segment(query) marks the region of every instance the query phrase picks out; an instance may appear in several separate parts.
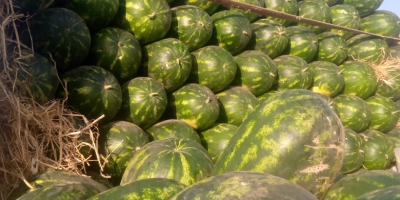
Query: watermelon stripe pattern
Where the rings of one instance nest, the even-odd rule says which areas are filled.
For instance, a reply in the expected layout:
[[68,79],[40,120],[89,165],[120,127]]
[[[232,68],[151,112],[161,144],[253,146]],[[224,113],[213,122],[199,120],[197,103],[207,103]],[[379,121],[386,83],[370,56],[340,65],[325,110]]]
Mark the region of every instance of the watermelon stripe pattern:
[[197,132],[190,125],[185,122],[181,120],[173,119],[168,119],[170,120],[165,120],[155,124],[146,130],[146,131],[149,135],[151,138],[151,140],[159,140],[174,137],[178,138],[182,138],[191,139],[200,143],[200,138]]
[[289,55],[285,55],[277,57],[273,60],[277,68],[278,76],[276,87],[278,91],[289,89],[307,89],[311,87],[312,81],[312,73],[309,69],[307,62],[303,59],[297,56]]
[[[265,8],[266,8],[282,12],[294,15],[297,15],[298,11],[298,1],[294,0],[289,0],[291,1],[285,0],[263,0],[265,4]],[[293,22],[283,19],[267,16],[267,19],[275,20],[285,26],[288,26],[293,23]]]
[[365,144],[364,157],[364,161],[363,165],[365,169],[370,170],[383,170],[388,168],[394,159],[394,147],[392,142],[382,132],[375,130],[368,130],[360,134],[364,140]]
[[386,97],[378,96],[373,96],[367,99],[366,98],[366,102],[371,111],[371,122],[369,126],[370,129],[377,130],[384,133],[388,132],[394,128],[395,128],[400,118],[400,111],[398,107],[395,102],[394,102],[390,99]]
[[361,168],[363,164],[364,160],[364,149],[365,151],[364,141],[361,135],[348,128],[344,128],[346,140],[345,141],[344,159],[341,171],[343,173],[350,173],[355,171]]
[[318,93],[331,97],[333,97],[339,94],[342,90],[344,86],[344,78],[339,67],[333,63],[326,61],[315,61],[309,64],[309,68],[312,73],[313,77],[313,80],[311,88],[312,91]]
[[339,65],[344,61],[347,59],[348,53],[347,55],[348,47],[346,40],[338,34],[331,32],[323,32],[318,35],[318,47],[317,60],[322,61],[328,61],[333,63],[337,65]]
[[285,54],[297,56],[303,58],[305,61],[310,62],[314,58],[318,51],[318,36],[309,28],[302,26],[291,26],[286,28],[286,32],[290,39],[290,41],[285,50],[283,53]]
[[[330,7],[331,16],[332,20],[331,23],[333,24],[355,29],[359,29],[361,24],[361,18],[358,11],[354,6],[346,4],[339,4],[334,6]],[[336,29],[332,29],[331,32],[336,33],[340,35],[345,39],[349,39],[356,34],[353,32],[345,31]]]
[[380,38],[363,34],[358,35],[354,36],[347,41],[348,45],[348,56],[350,60],[355,60],[375,64],[379,64],[385,60],[389,54],[389,48],[387,42],[382,38]]
[[[303,0],[298,3],[298,16],[306,18],[312,19],[323,22],[330,23],[331,21],[331,15],[329,7],[325,2],[324,0]],[[299,26],[304,26],[309,28],[318,34],[319,33],[323,32],[326,28],[311,25],[303,23],[298,23]]]
[[371,33],[392,37],[398,37],[400,33],[400,30],[399,19],[395,13],[395,17],[393,17],[393,13],[381,12],[379,12],[379,11],[365,17],[361,20],[360,30]]

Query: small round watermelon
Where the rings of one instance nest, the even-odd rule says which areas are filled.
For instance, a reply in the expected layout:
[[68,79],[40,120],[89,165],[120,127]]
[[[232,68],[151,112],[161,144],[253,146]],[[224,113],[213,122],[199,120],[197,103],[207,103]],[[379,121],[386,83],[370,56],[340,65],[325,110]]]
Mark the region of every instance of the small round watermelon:
[[[332,20],[331,23],[335,25],[338,25],[343,26],[348,28],[359,29],[361,24],[361,18],[358,11],[353,5],[345,4],[338,4],[331,7],[330,8],[331,16]],[[356,33],[349,31],[340,30],[336,29],[331,29],[330,31],[334,33],[336,33],[343,37],[346,40],[355,35]]]
[[378,169],[384,170],[388,168],[392,163],[394,159],[394,146],[387,136],[381,132],[376,130],[368,130],[360,134],[364,140],[365,147],[364,150],[364,161],[363,165],[365,169],[370,170],[380,170]]
[[348,46],[348,57],[352,60],[356,60],[373,64],[380,64],[388,57],[389,53],[388,45],[386,41],[382,38],[377,37],[364,34],[360,34],[354,36],[347,40]]
[[178,138],[182,138],[191,139],[200,143],[200,138],[198,134],[194,128],[184,121],[175,119],[168,119],[170,120],[165,120],[157,123],[147,129],[146,131],[150,136],[152,141],[153,140],[159,140],[173,137]]
[[336,33],[330,32],[323,32],[318,35],[318,52],[316,58],[317,60],[322,61],[328,61],[333,63],[337,65],[339,65],[344,61],[347,59],[348,53],[347,55],[348,48],[346,40],[343,37]]
[[313,82],[311,88],[312,92],[320,93],[328,96],[333,97],[339,94],[342,90],[344,86],[345,80],[342,74],[342,70],[335,64],[331,62],[325,61],[314,61],[309,64],[309,68],[312,73],[313,78]]
[[278,91],[290,89],[307,89],[311,87],[312,81],[312,74],[306,61],[300,57],[291,55],[283,55],[278,57],[273,60],[277,68],[278,75],[276,87]]
[[[323,22],[328,23],[332,22],[331,21],[331,15],[329,7],[326,3],[325,0],[303,0],[298,3],[298,16]],[[322,32],[326,29],[325,28],[304,23],[298,23],[299,26],[304,26],[309,28],[317,34]]]
[[400,112],[399,108],[394,101],[386,97],[380,96],[373,96],[366,99],[366,102],[371,111],[371,115],[372,119],[370,124],[369,129],[377,130],[384,133],[388,132],[394,128],[395,128],[400,118]]
[[365,148],[364,145],[364,141],[361,135],[348,128],[345,128],[345,143],[344,158],[342,167],[341,172],[345,174],[349,173],[354,172],[361,168],[363,164],[364,160],[364,152]]
[[[288,14],[297,15],[298,13],[298,1],[296,0],[264,0],[264,4],[265,8],[266,8],[280,12],[283,12]],[[276,21],[280,23],[285,26],[288,26],[294,22],[285,19],[272,17],[270,16],[266,16],[267,19],[271,19]]]
[[318,37],[314,31],[309,28],[302,26],[291,26],[286,28],[286,32],[287,34],[290,38],[290,42],[286,47],[285,51],[282,53],[297,56],[302,58],[306,61],[309,62],[315,57],[318,52]]

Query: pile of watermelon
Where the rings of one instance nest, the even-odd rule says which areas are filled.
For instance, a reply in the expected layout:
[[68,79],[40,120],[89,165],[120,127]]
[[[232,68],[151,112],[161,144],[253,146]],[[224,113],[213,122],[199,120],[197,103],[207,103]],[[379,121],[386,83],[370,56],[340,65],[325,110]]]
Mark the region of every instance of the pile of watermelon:
[[[400,62],[389,67],[385,63],[400,60],[400,46],[396,41],[370,35],[320,27],[257,14],[205,0],[68,0],[45,0],[29,1],[17,0],[15,6],[17,11],[30,16],[26,23],[19,26],[21,41],[34,49],[34,56],[23,61],[28,65],[15,76],[26,85],[20,88],[21,94],[34,99],[38,105],[56,99],[65,99],[69,108],[84,115],[90,120],[99,120],[99,151],[108,161],[104,167],[107,179],[94,176],[90,180],[63,172],[48,172],[29,180],[34,189],[20,188],[13,192],[20,199],[241,199],[316,199],[331,200],[393,199],[400,194],[400,174],[396,172],[395,148],[400,146],[400,130],[397,126],[400,116]],[[399,16],[389,11],[377,10],[384,0],[239,0],[245,3],[311,19],[399,39],[400,31]],[[84,151],[83,156],[90,156],[94,152]],[[99,170],[94,162],[91,171]]]

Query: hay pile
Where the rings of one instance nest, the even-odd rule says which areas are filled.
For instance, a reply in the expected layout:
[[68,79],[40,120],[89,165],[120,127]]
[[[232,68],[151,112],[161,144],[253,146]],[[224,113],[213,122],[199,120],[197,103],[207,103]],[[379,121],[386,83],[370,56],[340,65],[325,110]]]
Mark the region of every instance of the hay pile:
[[[21,49],[28,48],[20,44],[17,29],[16,22],[22,20],[24,16],[15,14],[13,10],[12,0],[0,0],[0,75],[0,181],[0,199],[6,199],[13,189],[24,182],[30,187],[26,180],[30,175],[50,169],[58,169],[73,172],[80,174],[84,173],[88,165],[92,162],[97,162],[101,167],[105,159],[101,159],[97,151],[97,135],[96,120],[92,122],[87,121],[83,115],[76,114],[64,107],[64,100],[54,100],[42,105],[37,104],[29,98],[22,98],[15,87],[18,81],[11,78],[18,68],[25,63],[18,61],[21,57]],[[80,148],[92,149],[96,152],[94,157],[84,157],[80,152]],[[81,121],[85,122],[81,126],[77,126],[76,121]],[[84,143],[82,138],[89,138]],[[9,48],[13,46],[16,48]]]

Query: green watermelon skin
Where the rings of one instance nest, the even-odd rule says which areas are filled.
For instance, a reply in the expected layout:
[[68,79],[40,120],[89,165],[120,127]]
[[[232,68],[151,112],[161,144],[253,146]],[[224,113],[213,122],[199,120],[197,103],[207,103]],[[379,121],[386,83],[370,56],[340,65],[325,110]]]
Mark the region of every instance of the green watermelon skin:
[[342,0],[340,1],[344,4],[353,5],[359,12],[361,17],[367,16],[368,15],[372,13],[377,9],[379,8],[383,1],[384,0]]
[[132,182],[144,179],[153,178],[164,178],[173,179],[187,186],[188,186],[209,176],[211,173],[213,165],[211,158],[206,150],[200,143],[189,139],[168,138],[166,139],[153,141],[144,146],[131,160],[121,180],[121,185],[125,185]]
[[366,99],[366,103],[367,103],[371,111],[371,115],[372,119],[370,124],[369,129],[377,130],[384,133],[388,132],[394,128],[395,128],[399,120],[400,116],[399,109],[395,102],[390,99],[386,97],[378,96],[373,96]]
[[311,91],[332,97],[337,96],[342,90],[344,86],[344,76],[343,76],[340,68],[335,64],[331,62],[325,61],[314,61],[309,64],[309,68],[313,76],[312,86],[311,87]]
[[354,36],[347,40],[348,46],[348,57],[352,60],[356,60],[373,64],[379,64],[385,60],[389,54],[388,44],[383,38],[379,38],[363,34],[358,35]]
[[142,44],[147,44],[158,40],[164,37],[167,33],[171,25],[172,16],[169,5],[166,0],[126,0],[120,2],[119,8],[117,13],[112,23],[112,25],[123,29],[133,34],[138,40]]
[[241,13],[233,10],[223,10],[213,14],[211,17],[213,24],[213,33],[211,38],[209,44],[213,45],[217,45],[224,49],[225,49],[233,55],[237,55],[246,47],[249,42],[252,35],[252,30],[250,21]]
[[[274,58],[281,55],[286,48],[289,43],[289,37],[286,33],[286,29],[283,25],[276,21],[269,19],[263,18],[256,21],[251,24],[252,30],[252,36],[250,40],[247,48],[251,50],[257,50],[262,52],[269,56],[270,58]],[[291,1],[294,2],[296,1]]]
[[[287,13],[288,14],[297,15],[298,11],[298,1],[294,1],[290,0],[291,1],[285,0],[264,0],[264,4],[265,8],[266,8],[274,10],[281,12]],[[285,26],[288,26],[294,23],[285,19],[276,18],[274,17],[268,16],[265,18],[274,20],[280,23]]]
[[397,16],[393,18],[393,13],[381,12],[378,11],[361,19],[361,21],[360,30],[371,33],[373,33],[390,37],[395,37],[395,38],[399,36],[400,32],[399,20]]
[[262,173],[245,171],[240,171],[236,172],[231,172],[211,177],[206,179],[186,188],[171,198],[171,200],[202,199],[217,199],[221,200],[238,199],[253,199],[274,200],[278,199],[283,200],[317,200],[317,198],[307,191],[299,186],[294,184],[287,180],[271,175]]
[[375,93],[376,95],[381,96],[387,97],[393,100],[394,101],[396,101],[400,99],[400,70],[398,70],[396,65],[394,64],[396,63],[390,64],[390,62],[389,61],[389,66],[384,66],[385,68],[386,69],[381,71],[384,78],[380,78]]
[[344,156],[343,165],[341,171],[342,173],[346,174],[354,172],[361,168],[363,164],[364,160],[364,154],[365,146],[364,141],[361,135],[348,128],[344,128],[345,134],[345,145]]
[[376,199],[383,200],[395,200],[399,199],[400,193],[400,186],[398,185],[394,186],[393,186],[382,189],[372,191],[361,196],[356,199],[357,200],[378,200]]
[[338,116],[339,113],[338,108],[336,104],[334,102],[333,98],[330,97],[326,95],[319,93],[315,93],[319,95],[319,97],[323,99]]
[[363,131],[368,128],[371,121],[371,111],[366,102],[362,99],[358,97],[353,95],[342,94],[333,98],[339,113],[338,114],[343,125],[358,133]]
[[151,126],[158,121],[166,110],[168,100],[167,94],[162,84],[155,80],[149,77],[136,77],[122,85],[122,103],[118,118],[131,122],[137,125],[143,129],[146,129]]
[[247,50],[238,55],[234,57],[237,64],[237,70],[235,78],[232,85],[240,86],[247,89],[251,92],[256,96],[258,96],[265,93],[272,87],[276,80],[277,76],[277,70],[275,64],[270,57],[263,53],[259,51],[253,50]]
[[118,199],[141,200],[145,199],[160,200],[167,200],[177,193],[184,189],[186,186],[172,179],[160,178],[151,178],[149,179],[145,179],[137,181],[124,185],[115,187],[111,189],[104,192],[98,194],[88,199],[89,200],[101,200]]
[[73,0],[66,1],[65,7],[73,11],[83,18],[90,31],[94,32],[108,26],[114,18],[118,11],[119,5],[119,0],[106,0],[86,1]]
[[400,128],[398,127],[396,127],[390,131],[384,134],[390,139],[388,140],[391,140],[392,141],[395,148],[400,147]]
[[326,61],[331,62],[337,65],[339,65],[344,62],[347,58],[347,56],[348,46],[346,41],[343,37],[336,33],[330,32],[323,32],[318,35],[318,52],[316,58],[319,61]]
[[137,39],[130,33],[124,30],[117,28],[112,27],[108,27],[98,31],[92,35],[92,43],[89,55],[89,59],[92,64],[103,68],[110,71],[118,80],[122,84],[134,78],[142,62],[142,49]]
[[189,84],[184,86],[170,95],[168,101],[168,112],[174,118],[184,121],[197,130],[203,130],[211,126],[218,118],[220,110],[218,101],[216,96],[210,89],[203,85],[197,84]]
[[[355,29],[359,29],[361,25],[361,19],[360,15],[358,11],[353,5],[345,4],[338,4],[331,7],[330,8],[332,21],[330,22],[333,24]],[[353,32],[335,29],[331,29],[330,31],[338,34],[347,40],[348,39],[355,35],[355,33]]]
[[38,53],[47,58],[55,61],[57,69],[63,71],[79,66],[88,55],[91,43],[91,38],[89,30],[83,19],[77,14],[69,9],[61,8],[50,8],[41,11],[28,20],[29,32],[30,33],[22,34],[22,40],[28,47],[31,42],[36,53]]
[[237,65],[235,61],[233,56],[226,50],[218,46],[206,46],[192,52],[192,61],[193,61],[191,73],[188,79],[189,82],[193,83],[197,83],[206,86],[214,92],[218,92],[224,89],[232,83],[236,75],[237,69]]
[[373,69],[370,64],[365,63],[358,61],[347,61],[338,66],[342,69],[342,73],[344,77],[344,88],[342,92],[345,94],[354,95],[359,97],[363,99],[366,99],[372,95],[373,95],[377,87],[378,80],[374,70]]
[[309,67],[306,61],[300,57],[291,55],[283,55],[273,59],[273,60],[277,68],[278,75],[277,82],[275,87],[279,91],[290,89],[306,89],[310,88],[313,80],[312,73],[309,69]]
[[214,163],[215,163],[226,147],[229,141],[237,130],[239,128],[236,126],[231,124],[223,123],[216,123],[207,129],[200,132],[199,133],[202,139],[201,144],[206,148]]
[[[323,22],[330,23],[331,21],[331,15],[329,7],[325,2],[325,0],[303,0],[298,3],[298,16],[315,20]],[[304,23],[298,23],[298,25],[307,27],[314,31],[317,34],[322,32],[326,29],[325,28],[311,25]]]
[[290,41],[285,50],[283,53],[284,54],[292,55],[297,56],[302,58],[306,61],[308,62],[312,61],[315,56],[317,55],[318,51],[318,37],[314,31],[309,28],[302,26],[291,26],[286,28],[286,32],[290,39]]
[[310,91],[302,89],[293,89],[277,93],[259,104],[255,111],[249,115],[239,128],[214,166],[213,174],[216,175],[234,171],[251,171],[267,173],[286,179],[304,188],[319,197],[324,193],[333,182],[342,165],[344,145],[345,138],[343,128],[337,116],[325,101],[316,94]]
[[[245,11],[241,9],[231,7],[230,9],[241,13],[251,22],[252,22],[260,18],[260,15],[256,13],[253,13],[249,11]],[[244,3],[249,4],[251,5],[260,7],[264,7],[264,0],[233,0],[235,1]]]
[[99,131],[100,135],[98,143],[99,143],[99,151],[105,158],[106,156],[108,161],[104,168],[106,173],[110,174],[113,182],[119,182],[130,160],[143,146],[149,142],[149,138],[144,130],[143,130],[138,126],[132,123],[124,121],[114,121],[99,127]]
[[152,141],[155,140],[159,140],[173,137],[190,139],[196,141],[200,143],[200,138],[196,130],[187,123],[181,120],[173,119],[168,119],[170,120],[165,120],[157,123],[147,129],[146,131],[150,136]]
[[143,59],[142,68],[145,76],[150,77],[160,82],[164,87],[167,92],[171,92],[181,87],[184,82],[186,81],[190,74],[192,66],[192,58],[188,48],[183,42],[177,39],[173,38],[166,38],[152,43],[147,45],[143,47]]
[[365,147],[364,150],[364,160],[363,167],[368,170],[384,170],[388,168],[394,159],[394,145],[385,134],[379,131],[375,130],[367,130],[360,134],[364,140]]
[[177,6],[178,5],[192,5],[198,7],[199,7],[205,11],[210,15],[211,15],[217,11],[220,6],[220,4],[211,1],[205,0],[174,0],[173,5]]
[[264,101],[268,99],[276,93],[279,91],[276,90],[271,90],[257,97],[257,100],[260,102]]
[[97,66],[80,66],[61,74],[61,81],[66,87],[67,95],[63,88],[59,88],[57,96],[68,99],[67,104],[74,109],[84,115],[89,119],[96,119],[104,113],[104,117],[98,123],[106,123],[113,119],[121,106],[122,96],[121,88],[116,78],[112,73]]
[[363,195],[372,191],[389,187],[391,186],[400,185],[400,174],[391,171],[385,170],[361,170],[361,171],[350,174],[347,175],[335,183],[324,196],[322,199],[325,200],[354,200]]
[[202,47],[206,45],[210,39],[212,35],[213,30],[213,26],[211,18],[204,10],[199,7],[190,5],[184,5],[171,8],[172,18],[171,27],[168,34],[170,36],[178,39],[186,44],[189,51],[193,51]]

